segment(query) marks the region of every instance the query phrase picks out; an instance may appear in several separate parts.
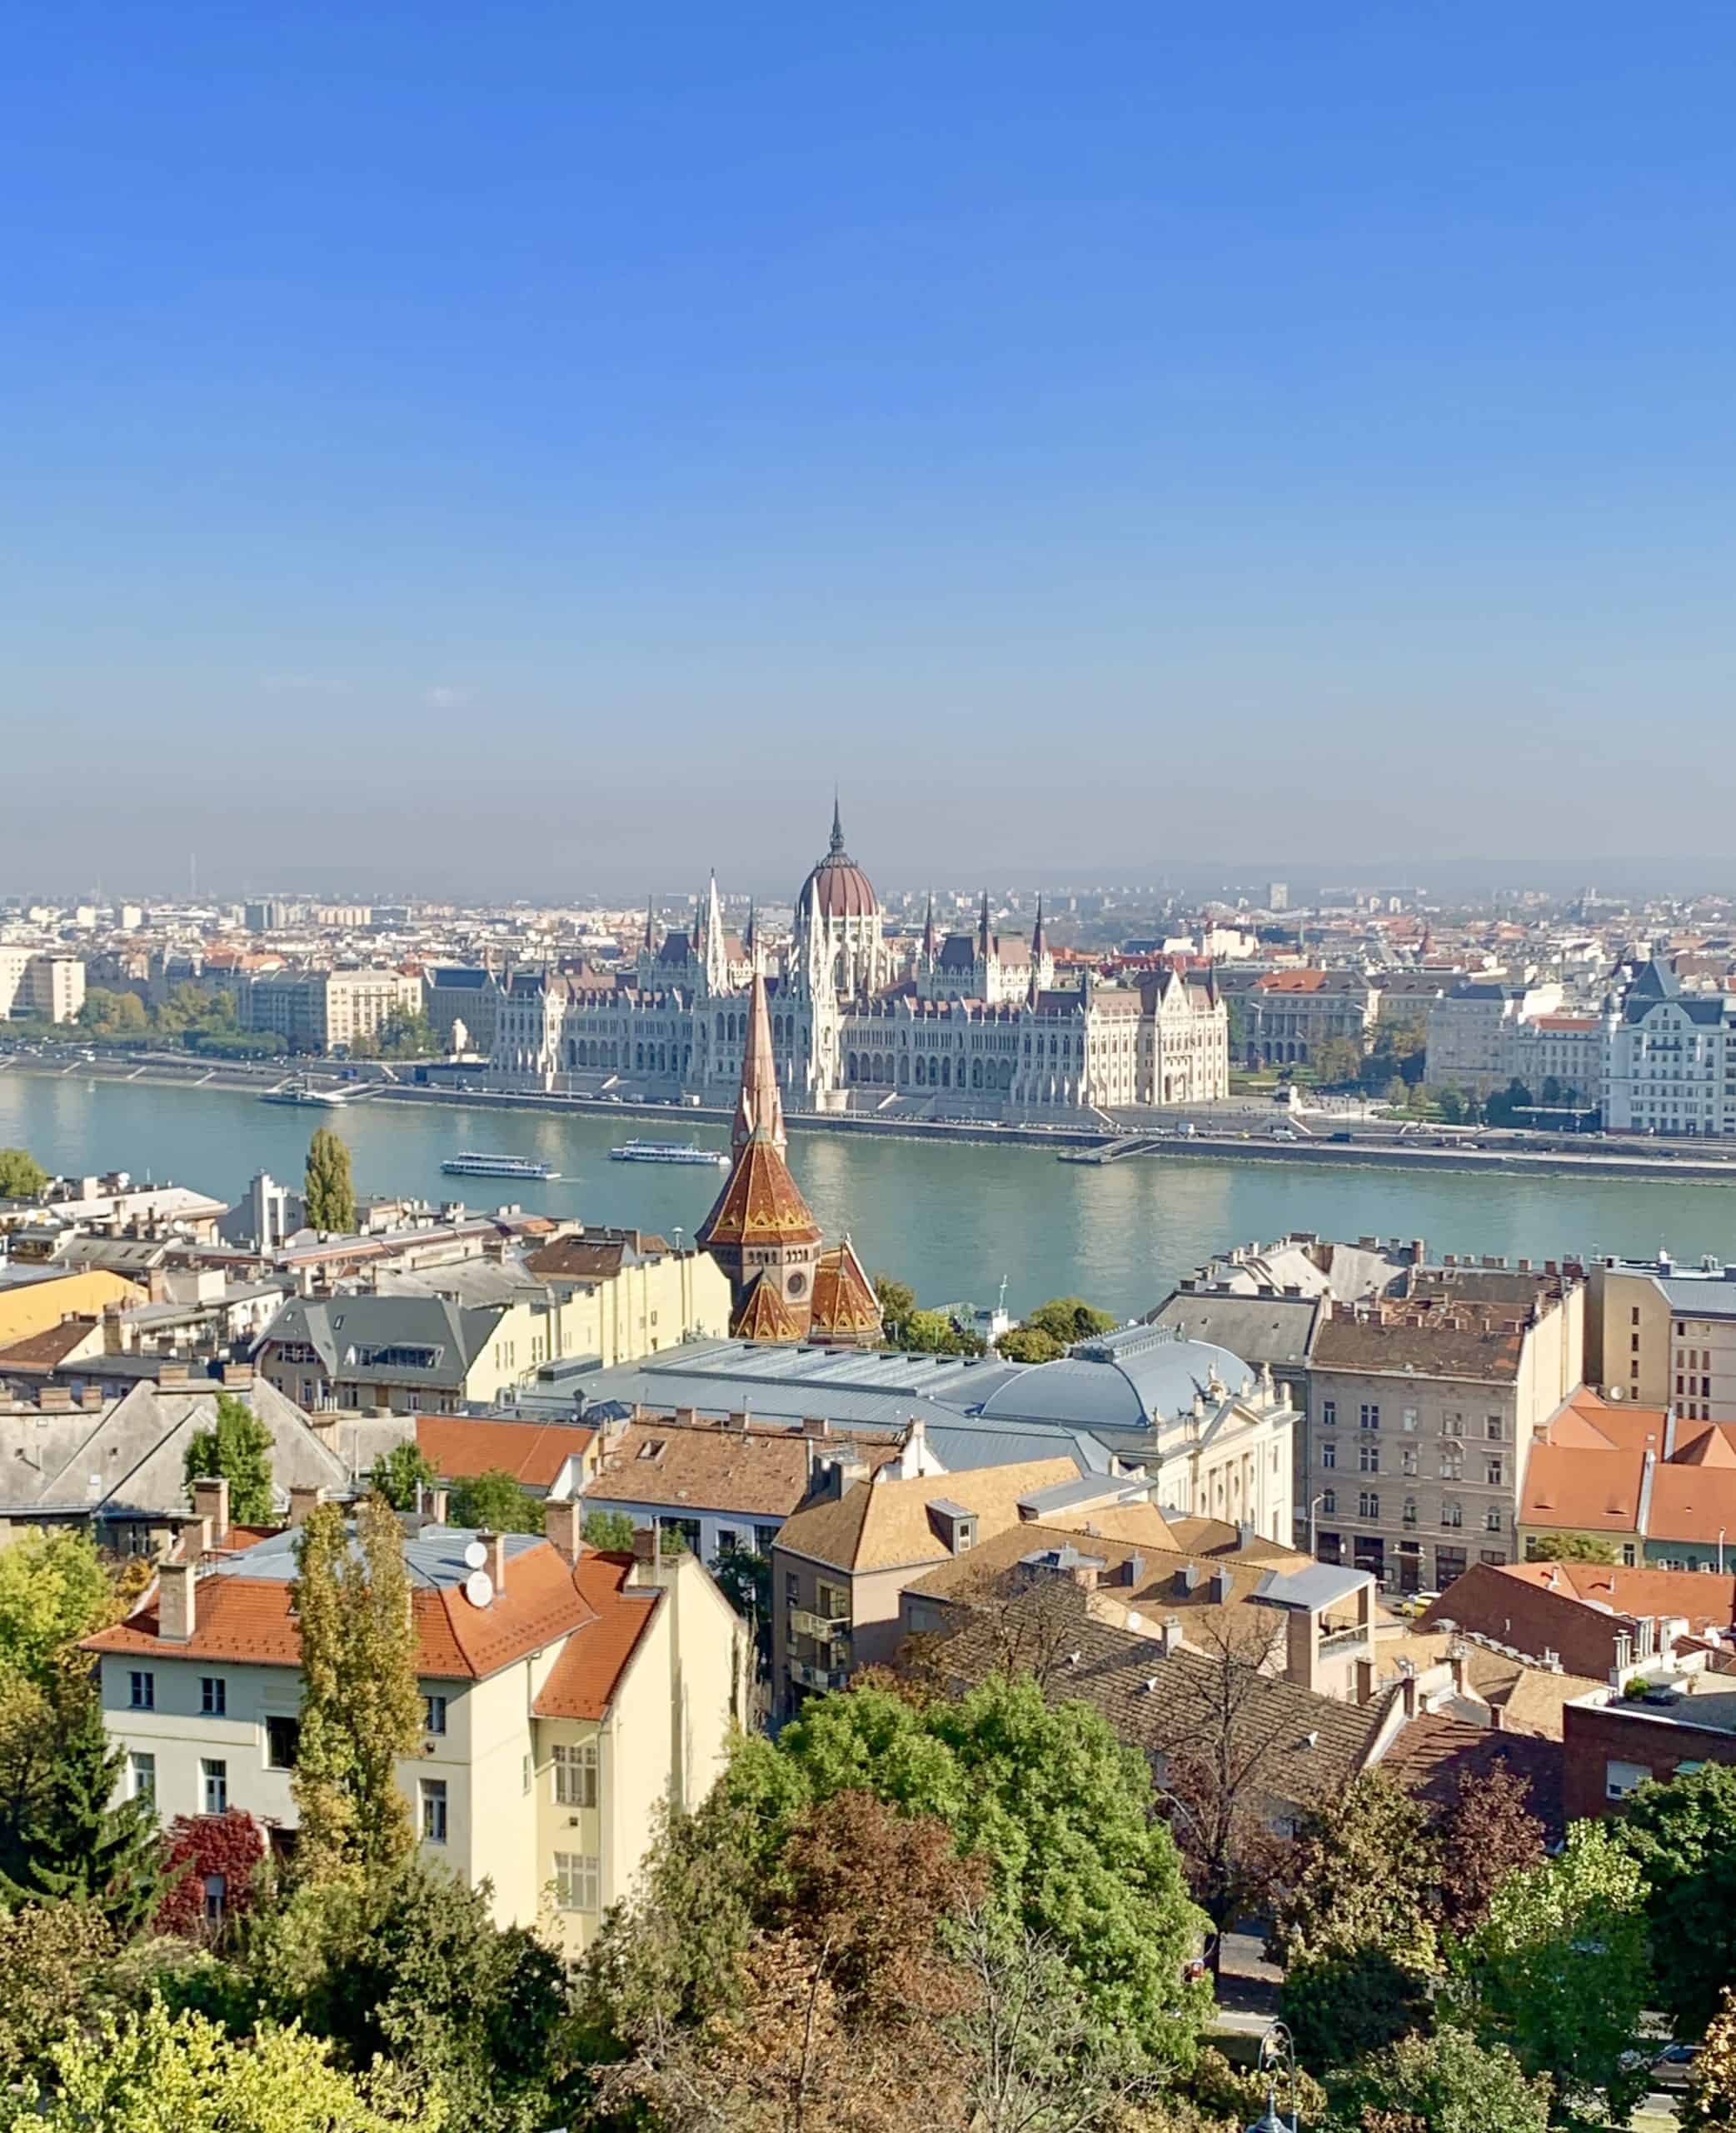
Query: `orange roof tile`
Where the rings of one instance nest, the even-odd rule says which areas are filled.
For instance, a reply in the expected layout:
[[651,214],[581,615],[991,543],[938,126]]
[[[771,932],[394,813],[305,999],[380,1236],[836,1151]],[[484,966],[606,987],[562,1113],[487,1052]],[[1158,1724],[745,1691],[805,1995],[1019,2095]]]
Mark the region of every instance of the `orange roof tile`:
[[[598,1611],[586,1592],[596,1578],[584,1574],[586,1556],[576,1571],[546,1541],[511,1556],[505,1584],[487,1608],[473,1607],[456,1586],[414,1591],[412,1600],[419,1641],[418,1671],[427,1676],[481,1680],[596,1620]],[[102,1654],[227,1660],[289,1666],[299,1666],[300,1650],[287,1581],[237,1575],[202,1577],[196,1588],[195,1634],[188,1640],[167,1644],[160,1636],[156,1588],[127,1620],[86,1640],[82,1648]]]
[[804,1321],[783,1296],[775,1280],[766,1271],[756,1276],[731,1329],[734,1338],[766,1345],[778,1345],[800,1341],[805,1336]]
[[569,1458],[585,1451],[595,1433],[589,1428],[564,1422],[527,1423],[425,1416],[417,1419],[417,1446],[442,1479],[472,1478],[493,1470],[503,1470],[529,1487],[547,1489],[558,1480]]
[[625,1590],[632,1560],[624,1556],[591,1553],[581,1559],[575,1581],[595,1611],[595,1619],[579,1634],[567,1639],[532,1707],[536,1716],[596,1720],[603,1717],[652,1617],[660,1596],[656,1589]]
[[751,1138],[742,1146],[716,1202],[696,1232],[696,1241],[703,1247],[785,1242],[818,1243],[822,1235],[781,1154],[770,1140]]
[[847,1237],[840,1246],[822,1254],[816,1265],[812,1290],[810,1336],[816,1341],[864,1345],[879,1341],[883,1331],[880,1306],[872,1284]]

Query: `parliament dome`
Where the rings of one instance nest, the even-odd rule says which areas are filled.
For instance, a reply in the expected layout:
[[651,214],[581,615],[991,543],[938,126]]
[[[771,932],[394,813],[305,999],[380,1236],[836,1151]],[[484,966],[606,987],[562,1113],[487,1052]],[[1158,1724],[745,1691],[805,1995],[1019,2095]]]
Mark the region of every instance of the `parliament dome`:
[[873,887],[866,875],[846,853],[839,808],[836,803],[828,854],[814,867],[804,883],[798,901],[798,908],[829,920],[872,917],[880,909]]

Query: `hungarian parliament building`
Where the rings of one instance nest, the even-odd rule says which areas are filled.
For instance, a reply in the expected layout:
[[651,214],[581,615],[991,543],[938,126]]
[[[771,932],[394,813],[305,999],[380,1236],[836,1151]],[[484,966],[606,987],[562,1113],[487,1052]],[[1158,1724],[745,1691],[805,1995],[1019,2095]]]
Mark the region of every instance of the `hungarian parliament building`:
[[836,807],[828,851],[805,880],[796,902],[793,934],[780,951],[726,931],[714,877],[692,927],[655,937],[650,917],[636,963],[609,970],[520,967],[501,979],[488,1077],[494,1086],[603,1093],[729,1106],[741,1082],[754,972],[764,968],[776,1075],[789,1109],[1008,1121],[1081,1117],[1105,1111],[1209,1101],[1228,1095],[1227,1011],[1208,970],[1174,966],[1120,972],[1079,958],[1059,971],[1044,934],[1040,902],[1030,938],[992,932],[986,896],[975,932],[936,938],[931,911],[919,942],[890,940],[870,880],[847,853]]

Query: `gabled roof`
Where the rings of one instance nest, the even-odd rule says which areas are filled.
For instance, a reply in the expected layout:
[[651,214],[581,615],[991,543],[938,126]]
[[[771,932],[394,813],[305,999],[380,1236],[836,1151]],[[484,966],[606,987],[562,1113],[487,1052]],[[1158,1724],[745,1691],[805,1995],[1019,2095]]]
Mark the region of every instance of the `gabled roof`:
[[770,1140],[754,1138],[746,1141],[738,1153],[718,1199],[696,1234],[701,1247],[734,1246],[769,1243],[818,1243],[822,1235],[781,1154]]
[[932,1502],[945,1497],[976,1513],[995,1531],[1016,1523],[1018,1499],[1030,1490],[1076,1476],[1077,1467],[1071,1460],[1056,1458],[936,1476],[856,1481],[841,1496],[814,1501],[798,1510],[781,1529],[778,1546],[851,1573],[935,1562],[950,1551],[929,1518]]
[[836,1341],[851,1345],[877,1342],[882,1333],[882,1319],[878,1297],[847,1236],[841,1245],[823,1253],[816,1265],[812,1283],[809,1336],[818,1342]]
[[804,1332],[804,1321],[784,1298],[776,1280],[766,1271],[756,1276],[731,1330],[735,1338],[756,1343],[779,1345],[801,1341]]
[[521,1422],[418,1415],[414,1420],[417,1446],[442,1480],[467,1479],[501,1469],[531,1489],[548,1489],[559,1479],[569,1460],[582,1454],[592,1441],[594,1431],[582,1425],[548,1422]]
[[[474,1607],[464,1596],[465,1546],[476,1536],[465,1529],[427,1528],[405,1546],[419,1647],[418,1673],[435,1679],[481,1680],[564,1640],[582,1643],[596,1625],[604,1625],[592,1643],[571,1657],[564,1696],[594,1707],[544,1715],[599,1716],[628,1660],[658,1596],[624,1591],[629,1566],[623,1559],[586,1555],[572,1566],[546,1541],[526,1536],[506,1536],[506,1583],[486,1608]],[[86,1640],[82,1648],[105,1655],[299,1666],[299,1637],[291,1606],[294,1535],[286,1531],[232,1557],[219,1557],[196,1583],[194,1636],[182,1641],[161,1637],[155,1586],[127,1620]]]
[[573,1580],[580,1595],[594,1611],[594,1620],[568,1638],[531,1706],[536,1717],[598,1721],[606,1716],[622,1677],[652,1619],[661,1595],[656,1589],[627,1590],[632,1559],[624,1556],[586,1553],[576,1568]]
[[[345,1295],[325,1298],[292,1298],[276,1316],[261,1337],[261,1351],[283,1341],[303,1341],[314,1348],[329,1376],[359,1376],[371,1381],[458,1388],[492,1335],[501,1315],[501,1306],[466,1308],[439,1296]],[[427,1365],[401,1358],[363,1360],[362,1350],[433,1351],[436,1360]]]

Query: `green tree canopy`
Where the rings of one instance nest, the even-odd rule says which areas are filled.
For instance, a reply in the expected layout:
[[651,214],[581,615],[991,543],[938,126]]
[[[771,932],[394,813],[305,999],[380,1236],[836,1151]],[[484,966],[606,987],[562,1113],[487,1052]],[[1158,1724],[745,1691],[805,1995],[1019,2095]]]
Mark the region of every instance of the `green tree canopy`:
[[1055,1361],[1065,1353],[1065,1345],[1052,1335],[1038,1328],[1020,1325],[1010,1329],[995,1341],[996,1351],[1005,1359],[1019,1363],[1035,1364]]
[[267,2028],[245,2040],[232,2039],[217,2025],[194,2011],[174,2016],[155,1998],[138,2014],[105,2018],[94,2035],[75,2031],[50,2049],[48,2077],[0,2094],[0,2133],[439,2133],[446,2116],[438,2091],[417,2090],[384,2066],[353,2079],[333,2067],[328,2046],[297,2030]]
[[1045,1332],[1065,1347],[1113,1330],[1116,1323],[1113,1315],[1090,1305],[1077,1296],[1052,1298],[1026,1314],[1021,1323],[1025,1329]]
[[114,1618],[114,1591],[92,1541],[83,1532],[67,1527],[49,1531],[27,1527],[0,1550],[0,1688],[13,1681],[47,1694],[58,1686],[68,1667],[82,1673],[88,1664],[77,1651],[77,1642]]
[[889,1335],[902,1345],[901,1329],[918,1307],[914,1288],[883,1271],[874,1275],[873,1284],[880,1308],[883,1324]]
[[87,1686],[64,1695],[45,1781],[24,1799],[0,1835],[0,1896],[11,1903],[77,1903],[91,1906],[123,1938],[137,1933],[153,1916],[161,1889],[157,1836],[149,1801],[119,1797],[124,1757],[107,1736],[100,1706]]
[[1429,2035],[1409,2035],[1359,2063],[1333,2083],[1334,2123],[1350,2126],[1414,2126],[1432,2133],[1544,2133],[1549,2121],[1550,2089],[1547,2080],[1529,2078],[1513,2055],[1503,2047],[1484,2048],[1465,2030],[1447,2024]]
[[635,1527],[631,1515],[621,1510],[601,1510],[587,1513],[583,1521],[583,1537],[587,1544],[596,1550],[607,1552],[629,1553],[632,1551]]
[[231,1521],[242,1525],[269,1525],[274,1516],[272,1459],[275,1444],[270,1429],[237,1395],[225,1391],[218,1393],[213,1427],[192,1433],[185,1454],[185,1477],[189,1486],[197,1479],[227,1477],[230,1485],[229,1504]]
[[369,1487],[399,1512],[411,1511],[417,1507],[418,1490],[429,1490],[438,1480],[436,1470],[413,1441],[407,1440],[377,1456],[370,1472]]
[[1542,1535],[1528,1544],[1528,1560],[1613,1564],[1619,1561],[1614,1544],[1602,1536],[1579,1531],[1560,1531]]
[[1736,1987],[1726,1986],[1720,1994],[1718,2008],[1707,2029],[1703,2047],[1692,2073],[1679,2117],[1682,2133],[1730,2133],[1736,2126]]
[[353,1541],[338,1506],[317,1506],[298,1535],[293,1596],[301,1634],[302,1694],[293,1791],[301,1819],[295,1865],[298,1878],[309,1883],[372,1883],[397,1870],[415,1841],[408,1806],[397,1783],[396,1761],[415,1749],[422,1711],[417,1671],[417,1644],[401,1530],[389,1505],[372,1494],[358,1506]]
[[0,1199],[35,1199],[49,1182],[48,1175],[26,1150],[13,1146],[0,1148]]
[[449,1501],[450,1521],[454,1526],[502,1533],[542,1533],[544,1527],[542,1502],[519,1483],[508,1471],[496,1468],[476,1476],[456,1479],[451,1483]]
[[1683,2035],[1698,2035],[1714,2016],[1723,1986],[1736,1977],[1736,1768],[1709,1762],[1663,1785],[1645,1783],[1630,1797],[1620,1818],[1606,1824],[1614,1841],[1637,1863],[1647,1881],[1647,1911],[1656,1961],[1656,1991]]
[[304,1176],[304,1202],[307,1222],[316,1231],[343,1235],[353,1233],[356,1220],[355,1196],[348,1146],[329,1128],[321,1126],[312,1136]]
[[1158,2057],[1184,2064],[1194,2051],[1206,1994],[1184,1981],[1185,1966],[1197,1949],[1205,1921],[1188,1898],[1180,1863],[1165,1824],[1154,1815],[1151,1781],[1144,1759],[1117,1742],[1100,1714],[1080,1702],[1050,1707],[1035,1683],[990,1681],[957,1701],[915,1705],[888,1691],[867,1686],[816,1700],[777,1741],[742,1742],[722,1783],[727,1799],[746,1806],[769,1842],[776,1842],[803,1809],[851,1787],[866,1789],[906,1814],[931,1814],[948,1826],[961,1851],[987,1860],[995,1898],[1007,1916],[1051,1945],[1085,1989],[1100,2036],[1130,2041]]
[[900,1328],[900,1344],[910,1351],[935,1354],[977,1356],[985,1352],[987,1343],[973,1328],[961,1326],[944,1311],[919,1308],[910,1314]]
[[1379,1774],[1369,1774],[1307,1818],[1285,1861],[1273,1906],[1272,1953],[1286,1967],[1284,2006],[1303,2059],[1317,2067],[1347,2064],[1396,2041],[1424,2016],[1429,1980],[1439,1965],[1438,1943],[1429,1916],[1438,1856],[1426,1813],[1413,1799]]
[[1509,2048],[1529,2076],[1549,2075],[1556,2086],[1552,2116],[1560,2124],[1624,2122],[1648,2085],[1644,2065],[1631,2063],[1652,1986],[1646,1956],[1645,1884],[1638,1864],[1604,1823],[1579,1823],[1571,1828],[1562,1855],[1511,1876],[1495,1896],[1484,1924],[1454,1951],[1455,2002],[1484,2046]]

